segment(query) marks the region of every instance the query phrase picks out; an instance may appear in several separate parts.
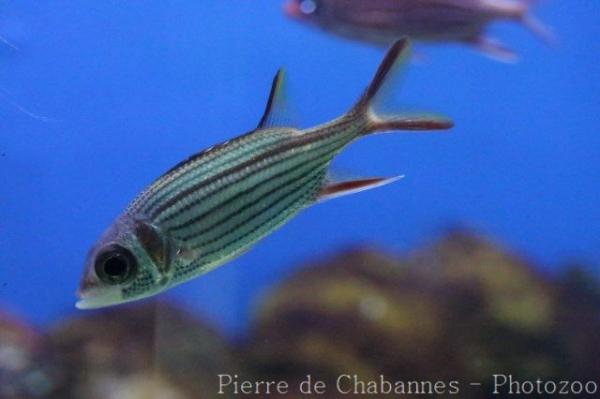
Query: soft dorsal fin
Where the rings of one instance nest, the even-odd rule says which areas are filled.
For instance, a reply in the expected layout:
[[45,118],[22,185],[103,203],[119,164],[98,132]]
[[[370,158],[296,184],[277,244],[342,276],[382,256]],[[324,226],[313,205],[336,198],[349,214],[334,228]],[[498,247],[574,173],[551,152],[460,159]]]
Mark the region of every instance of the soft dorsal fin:
[[289,125],[289,110],[287,105],[286,92],[285,72],[283,68],[280,68],[274,77],[270,93],[264,113],[258,125],[258,129],[262,129],[272,127],[283,127]]
[[395,176],[397,177],[385,178],[378,177],[336,182],[330,182],[322,188],[318,196],[318,201],[322,201],[338,197],[355,193],[373,188],[379,187],[396,181],[404,177],[405,176]]

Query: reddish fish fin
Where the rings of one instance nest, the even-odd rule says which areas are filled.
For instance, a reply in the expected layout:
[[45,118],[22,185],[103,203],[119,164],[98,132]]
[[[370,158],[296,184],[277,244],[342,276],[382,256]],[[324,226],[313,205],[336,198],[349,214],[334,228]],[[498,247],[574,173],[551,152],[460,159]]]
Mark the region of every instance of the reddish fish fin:
[[539,38],[548,44],[556,44],[556,38],[551,28],[547,26],[541,21],[531,14],[531,9],[540,1],[536,0],[522,0],[522,2],[518,2],[514,4],[508,4],[505,6],[514,10],[512,17],[517,21],[521,22],[523,26]]
[[427,113],[421,114],[405,114],[398,116],[387,116],[385,115],[373,117],[372,124],[377,131],[382,132],[398,130],[417,131],[446,130],[454,126],[453,121],[444,116]]
[[396,176],[398,177],[386,178],[379,178],[381,177],[352,180],[339,182],[331,182],[325,185],[321,190],[318,196],[318,201],[322,201],[342,196],[351,194],[385,185],[401,179],[404,176]]
[[429,115],[420,115],[390,114],[382,111],[385,101],[389,100],[396,88],[400,72],[410,58],[410,45],[407,37],[397,41],[388,51],[377,71],[370,85],[351,111],[348,113],[348,117],[367,118],[367,127],[364,134],[386,131],[401,130],[430,130],[447,129],[453,126],[452,122],[447,118]]
[[370,84],[353,109],[354,112],[365,112],[370,108],[377,107],[381,101],[385,99],[389,93],[393,88],[395,82],[398,78],[399,72],[410,57],[410,44],[408,38],[405,37],[395,42],[393,46],[389,49],[377,70],[375,75]]

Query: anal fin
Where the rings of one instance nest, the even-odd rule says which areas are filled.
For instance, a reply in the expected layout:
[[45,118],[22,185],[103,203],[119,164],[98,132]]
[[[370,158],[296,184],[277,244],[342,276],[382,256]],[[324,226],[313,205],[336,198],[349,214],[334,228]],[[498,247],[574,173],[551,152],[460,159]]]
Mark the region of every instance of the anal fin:
[[336,182],[331,182],[325,185],[321,190],[318,196],[318,201],[323,201],[338,197],[356,193],[366,190],[382,186],[397,181],[405,176],[395,176],[397,177],[385,178],[378,177]]

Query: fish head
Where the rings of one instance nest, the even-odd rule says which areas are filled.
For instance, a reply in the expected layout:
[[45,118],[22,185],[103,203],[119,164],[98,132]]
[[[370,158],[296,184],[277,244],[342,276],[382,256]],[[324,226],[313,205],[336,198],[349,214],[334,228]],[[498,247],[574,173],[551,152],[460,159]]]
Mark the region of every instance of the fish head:
[[168,240],[164,239],[159,229],[146,222],[124,218],[119,218],[100,238],[88,253],[85,263],[84,270],[77,293],[79,300],[75,306],[80,309],[88,309],[97,308],[129,302],[151,296],[167,288],[169,280],[170,249]]
[[323,11],[326,5],[323,0],[289,0],[284,6],[284,13],[289,17],[293,19],[316,23]]

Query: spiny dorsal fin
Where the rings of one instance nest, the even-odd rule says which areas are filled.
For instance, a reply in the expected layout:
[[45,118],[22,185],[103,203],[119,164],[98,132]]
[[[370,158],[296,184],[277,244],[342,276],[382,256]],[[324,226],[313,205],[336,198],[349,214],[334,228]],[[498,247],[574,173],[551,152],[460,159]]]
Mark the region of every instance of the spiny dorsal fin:
[[395,176],[397,177],[385,178],[378,177],[344,181],[340,182],[330,182],[322,188],[318,196],[318,201],[322,201],[342,196],[351,194],[385,185],[403,178],[405,176]]
[[272,127],[281,127],[289,125],[289,110],[287,105],[286,92],[285,72],[283,68],[280,68],[274,77],[270,93],[264,113],[258,125],[258,129],[262,129]]

